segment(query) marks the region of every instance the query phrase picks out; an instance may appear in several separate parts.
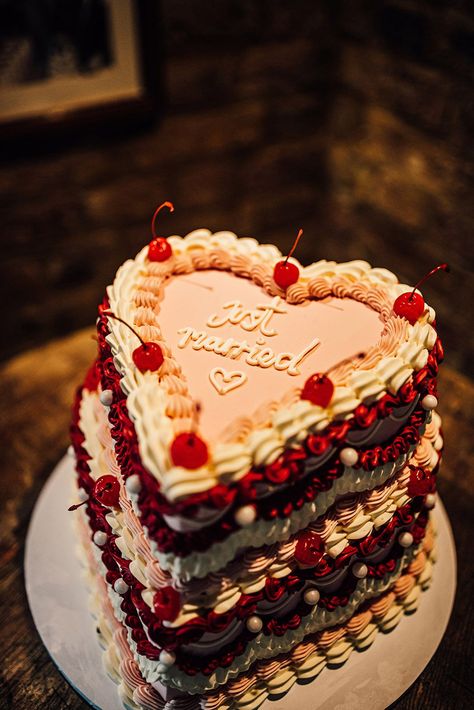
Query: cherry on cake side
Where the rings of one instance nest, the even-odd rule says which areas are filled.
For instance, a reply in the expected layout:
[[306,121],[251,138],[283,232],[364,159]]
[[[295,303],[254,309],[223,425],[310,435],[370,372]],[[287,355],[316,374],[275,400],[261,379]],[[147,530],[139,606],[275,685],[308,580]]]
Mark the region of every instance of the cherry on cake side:
[[141,344],[133,350],[132,355],[133,362],[141,372],[152,371],[158,370],[164,362],[164,358],[162,350],[159,344],[151,341],[145,342],[139,334],[131,325],[121,318],[109,311],[105,311],[103,314],[120,322],[129,328],[139,340]]

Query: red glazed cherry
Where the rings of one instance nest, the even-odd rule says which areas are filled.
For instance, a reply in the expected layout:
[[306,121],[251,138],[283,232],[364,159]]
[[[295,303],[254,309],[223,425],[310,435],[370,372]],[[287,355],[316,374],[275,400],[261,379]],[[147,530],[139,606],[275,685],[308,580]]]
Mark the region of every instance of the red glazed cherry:
[[320,373],[316,373],[309,377],[306,381],[301,393],[301,398],[309,401],[313,404],[326,408],[329,404],[332,398],[334,391],[334,384],[327,375]]
[[159,369],[163,363],[164,359],[161,347],[157,343],[151,342],[141,342],[143,343],[132,352],[132,359],[136,366],[141,372],[150,371],[155,371]]
[[161,237],[157,237],[150,242],[148,250],[148,259],[153,262],[162,262],[168,260],[172,255],[172,249],[166,238]]
[[163,203],[156,209],[151,222],[151,230],[153,238],[149,245],[148,252],[148,259],[153,262],[164,262],[172,256],[172,248],[166,239],[162,237],[158,237],[155,232],[155,225],[156,219],[160,211],[166,206],[172,213],[174,211],[174,207],[172,203],[168,201]]
[[95,482],[93,490],[93,497],[101,504],[108,507],[114,507],[118,506],[119,500],[120,485],[116,477],[112,475],[103,475]]
[[157,343],[151,342],[145,342],[138,332],[124,320],[109,311],[104,311],[105,315],[114,319],[120,322],[128,327],[140,341],[141,345],[136,348],[132,353],[132,358],[134,363],[138,369],[143,372],[148,371],[154,371],[160,368],[164,360],[164,358],[161,347]]
[[411,470],[409,482],[407,488],[407,492],[410,497],[423,496],[434,491],[435,487],[435,482],[431,472],[421,467],[410,466],[410,471]]
[[446,262],[437,266],[433,269],[421,279],[420,279],[411,292],[404,293],[397,297],[394,303],[393,309],[396,315],[407,319],[411,325],[415,324],[424,312],[425,302],[422,296],[416,292],[420,285],[423,283],[435,273],[440,270],[449,272],[449,267]]
[[180,611],[181,605],[180,595],[173,587],[168,586],[158,590],[155,594],[153,600],[154,612],[159,619],[163,621],[174,621],[177,617]]
[[273,277],[278,286],[285,290],[298,281],[300,273],[298,267],[294,264],[289,262],[288,260],[295,250],[300,239],[303,233],[303,229],[300,229],[287,257],[284,260],[277,262],[274,268]]
[[394,303],[393,309],[396,315],[406,318],[412,326],[414,325],[424,312],[424,307],[425,303],[423,298],[420,294],[412,292],[406,292],[397,297]]
[[192,470],[199,468],[205,464],[208,460],[208,451],[207,446],[203,440],[193,432],[179,434],[171,444],[170,454],[174,465],[183,467]]
[[315,566],[320,561],[323,556],[324,550],[324,543],[321,537],[317,533],[307,530],[300,534],[295,547],[295,557],[298,563],[307,566]]

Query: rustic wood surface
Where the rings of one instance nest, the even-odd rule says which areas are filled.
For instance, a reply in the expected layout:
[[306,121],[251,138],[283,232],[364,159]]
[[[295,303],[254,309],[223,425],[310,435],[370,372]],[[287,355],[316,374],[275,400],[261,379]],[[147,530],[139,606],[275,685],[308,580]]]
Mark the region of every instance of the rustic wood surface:
[[[0,503],[1,527],[0,632],[2,656],[0,666],[0,708],[73,709],[85,708],[85,704],[66,682],[52,663],[36,632],[27,604],[23,575],[24,543],[30,516],[41,488],[55,464],[68,446],[68,424],[73,391],[93,357],[95,346],[90,328],[14,358],[0,369],[0,429],[2,494]],[[471,464],[473,453],[474,383],[445,365],[440,385],[442,399],[441,409],[447,446],[439,488],[451,520],[456,540],[459,566],[456,602],[447,632],[436,654],[420,677],[394,706],[398,710],[452,708],[458,710],[474,707],[474,684],[472,670],[474,556],[471,551],[474,528],[473,504],[474,470]]]

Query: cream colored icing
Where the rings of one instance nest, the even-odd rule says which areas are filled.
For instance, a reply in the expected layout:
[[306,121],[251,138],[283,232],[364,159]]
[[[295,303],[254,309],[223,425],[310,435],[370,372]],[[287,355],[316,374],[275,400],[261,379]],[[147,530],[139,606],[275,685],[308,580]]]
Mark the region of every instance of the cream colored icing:
[[[305,437],[311,430],[324,428],[332,419],[349,417],[358,403],[371,401],[387,391],[396,392],[413,372],[423,367],[437,335],[430,324],[435,314],[428,306],[416,325],[396,325],[399,319],[391,313],[391,307],[397,295],[409,288],[397,283],[394,275],[383,269],[373,269],[364,261],[355,261],[344,264],[322,261],[307,267],[300,267],[300,280],[284,294],[272,279],[273,267],[281,256],[273,245],[260,245],[253,239],[239,239],[230,232],[211,233],[207,230],[197,230],[184,237],[169,237],[174,256],[166,262],[150,263],[147,259],[147,247],[121,267],[108,291],[111,308],[115,314],[138,326],[142,337],[159,342],[166,357],[159,373],[141,373],[134,366],[131,355],[137,344],[135,336],[122,323],[109,319],[110,333],[108,337],[127,397],[127,406],[135,423],[142,460],[150,472],[157,477],[166,496],[172,501],[191,494],[207,490],[225,477],[224,482],[239,479],[252,464],[270,463],[284,448]],[[207,464],[196,471],[174,467],[169,456],[170,444],[176,433],[189,428],[193,404],[180,366],[162,333],[160,310],[166,303],[166,293],[177,281],[176,275],[213,268],[206,274],[193,273],[193,281],[204,276],[206,282],[217,271],[230,271],[251,280],[273,297],[286,298],[286,308],[296,304],[305,309],[310,298],[326,298],[330,296],[365,303],[380,314],[385,324],[379,343],[368,349],[366,359],[338,373],[336,390],[328,408],[324,409],[290,397],[291,404],[268,408],[268,417],[259,418],[258,427],[230,423],[222,440],[209,441],[211,456]],[[215,466],[215,456],[231,462],[231,475]],[[199,289],[201,297],[210,293],[205,289]],[[228,396],[237,397],[244,387]],[[165,283],[174,273],[174,277],[165,288]],[[200,368],[197,352],[195,368]],[[229,431],[235,441],[228,441]],[[236,452],[233,448],[237,442],[240,446]],[[322,354],[322,345],[315,352]]]

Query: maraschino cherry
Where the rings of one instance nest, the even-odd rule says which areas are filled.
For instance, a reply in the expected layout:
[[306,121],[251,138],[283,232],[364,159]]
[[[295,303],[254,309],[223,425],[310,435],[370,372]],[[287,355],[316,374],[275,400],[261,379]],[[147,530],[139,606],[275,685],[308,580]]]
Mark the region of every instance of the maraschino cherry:
[[277,262],[274,268],[273,277],[278,286],[285,290],[298,281],[300,273],[298,267],[294,264],[288,261],[294,252],[303,233],[303,229],[300,229],[287,256],[284,260]]
[[325,409],[329,404],[332,398],[334,391],[334,385],[330,378],[325,373],[317,373],[310,376],[305,383],[301,393],[301,399],[310,401],[313,405],[317,405]]
[[[313,405],[317,405],[323,408],[328,406],[333,396],[335,387],[328,375],[329,370],[323,373],[316,373],[310,376],[306,381],[301,392],[301,399],[310,401]],[[336,366],[330,367],[333,369],[340,366],[346,362],[354,360],[354,355],[339,361]],[[365,355],[365,353],[358,353],[355,357],[361,360]]]
[[193,413],[193,422],[191,431],[178,434],[173,441],[170,448],[170,454],[174,465],[193,470],[197,469],[204,465],[208,460],[209,455],[207,445],[196,433],[197,421],[201,407],[199,403],[195,403]]
[[435,488],[435,481],[430,471],[421,467],[411,465],[409,466],[410,472],[410,478],[407,487],[407,492],[410,497],[423,496],[434,492]]
[[324,552],[324,543],[321,537],[316,533],[310,530],[305,530],[299,536],[295,548],[294,556],[298,563],[305,566],[315,566],[323,556]]
[[[107,474],[100,477],[95,481],[91,497],[92,498],[99,503],[107,507],[117,507],[119,503],[120,485],[118,480],[114,475]],[[88,498],[78,504],[73,505],[68,508],[69,511],[73,511],[85,504],[89,500]]]
[[160,211],[166,206],[172,213],[174,211],[174,207],[172,203],[167,200],[156,209],[151,222],[152,240],[149,245],[148,250],[148,259],[153,262],[164,262],[172,256],[172,249],[166,238],[156,236],[155,225],[156,219]]
[[416,284],[411,292],[406,292],[397,297],[394,303],[393,309],[396,315],[406,318],[412,326],[414,325],[424,312],[425,302],[421,294],[415,292],[427,279],[440,270],[449,272],[449,267],[446,262],[435,267]]
[[154,613],[160,620],[172,622],[176,619],[180,611],[181,605],[181,601],[179,593],[171,586],[160,588],[154,595],[153,600]]
[[141,345],[134,349],[132,353],[132,358],[135,365],[141,372],[150,371],[155,371],[159,369],[163,363],[164,359],[163,353],[161,348],[156,342],[145,342],[138,332],[124,320],[109,311],[104,311],[104,315],[112,318],[126,325],[136,336],[140,340]]

